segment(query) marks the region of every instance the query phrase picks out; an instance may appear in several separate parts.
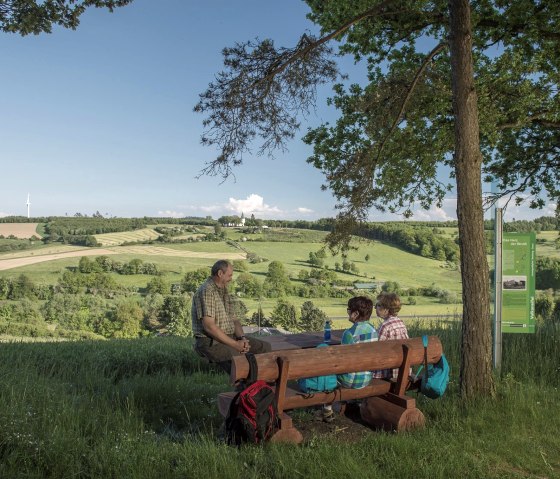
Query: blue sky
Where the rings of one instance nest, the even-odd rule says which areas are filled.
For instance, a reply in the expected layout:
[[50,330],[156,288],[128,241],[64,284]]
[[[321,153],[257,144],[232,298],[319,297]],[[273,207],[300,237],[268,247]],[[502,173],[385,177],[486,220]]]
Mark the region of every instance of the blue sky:
[[[222,67],[222,47],[253,38],[272,38],[277,45],[293,46],[303,31],[316,31],[316,27],[306,19],[307,5],[301,0],[244,0],[240,1],[136,0],[130,5],[113,12],[91,9],[84,14],[76,31],[55,28],[52,34],[22,37],[3,33],[0,44],[1,74],[0,121],[0,215],[26,215],[27,193],[31,195],[31,216],[91,214],[97,211],[114,216],[218,216],[245,213],[260,218],[311,219],[333,216],[335,200],[329,192],[321,191],[322,175],[305,161],[312,150],[300,140],[306,128],[333,119],[333,113],[323,102],[330,93],[330,86],[319,90],[318,109],[303,122],[301,133],[289,146],[289,152],[278,154],[275,160],[250,155],[235,172],[235,178],[224,182],[214,177],[194,178],[216,152],[200,145],[203,116],[192,112],[199,95]],[[451,195],[442,208],[418,212],[413,219],[455,219],[455,200]],[[509,208],[506,218],[522,219],[554,214],[553,204],[543,211],[533,213],[525,208]],[[401,220],[400,216],[372,213],[371,220]],[[346,60],[343,70],[354,70],[351,61]]]

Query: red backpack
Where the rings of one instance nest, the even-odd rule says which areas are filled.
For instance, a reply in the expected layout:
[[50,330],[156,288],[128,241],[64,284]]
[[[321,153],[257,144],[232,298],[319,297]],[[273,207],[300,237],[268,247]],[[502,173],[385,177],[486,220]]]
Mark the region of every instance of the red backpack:
[[248,386],[234,397],[231,403],[225,424],[227,443],[238,445],[246,442],[259,444],[269,439],[275,431],[277,420],[277,414],[275,404],[275,394],[272,387],[262,380],[256,380],[257,374],[257,364],[253,354],[247,353],[250,369],[247,381]]

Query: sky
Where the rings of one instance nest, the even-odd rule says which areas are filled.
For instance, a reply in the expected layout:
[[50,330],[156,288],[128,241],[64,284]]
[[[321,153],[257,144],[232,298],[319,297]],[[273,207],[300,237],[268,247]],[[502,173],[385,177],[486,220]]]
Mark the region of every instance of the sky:
[[[216,156],[216,150],[200,145],[203,115],[192,112],[199,96],[222,66],[221,49],[246,40],[272,38],[277,46],[294,46],[302,32],[316,33],[318,28],[305,18],[308,8],[302,0],[205,0],[138,0],[109,14],[108,10],[88,9],[76,31],[55,27],[52,34],[25,37],[1,32],[0,124],[0,216],[27,214],[27,197],[29,193],[31,216],[73,215],[77,213],[128,217],[157,216],[165,217],[242,215],[266,219],[315,219],[335,216],[335,200],[330,191],[322,191],[323,175],[305,161],[313,150],[300,140],[307,129],[337,118],[324,101],[332,93],[329,85],[318,90],[318,108],[302,121],[302,128],[285,152],[278,152],[274,160],[249,154],[235,172],[235,178],[197,177],[203,167]],[[456,202],[452,191],[442,207],[416,211],[413,220],[456,220]],[[527,219],[554,214],[555,205],[536,212],[524,207],[509,206],[504,219]],[[370,221],[403,220],[402,216],[371,212]],[[341,59],[343,72],[365,74],[348,59]]]

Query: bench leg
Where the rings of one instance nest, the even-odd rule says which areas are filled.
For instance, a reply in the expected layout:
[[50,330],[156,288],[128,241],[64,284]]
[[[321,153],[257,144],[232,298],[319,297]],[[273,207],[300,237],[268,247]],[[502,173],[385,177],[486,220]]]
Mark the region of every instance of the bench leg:
[[301,433],[293,426],[292,418],[285,413],[280,414],[278,419],[279,423],[279,428],[270,439],[270,442],[281,442],[294,443],[298,444],[303,441],[303,437]]
[[402,406],[381,396],[379,397],[371,397],[362,401],[360,408],[361,417],[365,422],[374,427],[396,432],[407,431],[423,427],[425,423],[425,418],[422,412],[413,405],[410,407]]

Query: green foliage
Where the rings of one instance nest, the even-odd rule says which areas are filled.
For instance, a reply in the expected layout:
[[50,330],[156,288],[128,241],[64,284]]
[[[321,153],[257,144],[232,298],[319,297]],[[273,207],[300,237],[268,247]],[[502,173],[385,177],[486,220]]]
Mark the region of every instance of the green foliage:
[[81,331],[91,331],[102,334],[104,333],[102,325],[111,309],[106,300],[97,296],[78,294],[72,294],[56,293],[52,298],[43,305],[42,312],[45,321],[66,330]]
[[38,241],[38,239],[34,237],[30,239],[22,239],[12,238],[6,239],[0,234],[0,253],[5,252],[26,250],[35,248]]
[[165,325],[160,320],[160,310],[162,309],[164,302],[164,295],[159,293],[149,293],[144,299],[143,307],[144,315],[144,325],[147,330],[151,332],[157,332],[164,329]]
[[142,323],[144,314],[142,309],[135,300],[127,299],[119,303],[110,318],[115,327],[113,337],[122,338],[136,338],[140,335],[142,328]]
[[557,259],[546,257],[538,257],[536,261],[536,288],[543,290],[551,288],[554,289],[560,289],[560,261]]
[[260,297],[263,292],[263,285],[261,281],[255,276],[251,273],[243,272],[236,278],[235,283],[235,290],[245,296],[256,298]]
[[312,301],[307,301],[302,304],[301,309],[301,313],[299,327],[302,331],[318,331],[322,330],[327,317],[325,313],[314,305]]
[[241,272],[248,272],[249,270],[249,266],[246,260],[233,260],[233,263],[232,261],[234,271]]
[[0,300],[4,299],[17,300],[25,298],[36,299],[40,288],[36,286],[28,275],[21,273],[16,279],[0,278]]
[[324,269],[312,269],[309,273],[309,279],[315,279],[321,281],[325,283],[331,283],[337,281],[337,275],[334,271],[323,268]]
[[415,224],[406,224],[395,222],[389,223],[366,223],[360,230],[359,235],[369,239],[384,241],[398,246],[409,252],[425,257],[433,258],[442,261],[458,262],[459,256],[459,250],[458,245],[455,241],[438,234],[434,229],[423,225]]
[[553,295],[549,292],[538,292],[535,299],[535,312],[538,320],[545,322],[550,320],[554,318],[555,304],[555,300]]
[[106,256],[97,257],[93,260],[86,256],[84,256],[79,260],[78,270],[82,273],[107,272],[115,272],[119,274],[128,275],[140,274],[153,275],[159,274],[159,268],[155,263],[149,262],[145,262],[139,258],[135,258],[125,263],[113,261]]
[[121,232],[140,229],[145,227],[144,220],[136,218],[128,218],[78,217],[54,217],[48,219],[45,225],[45,233],[48,242],[59,242],[85,246],[98,246],[97,239],[92,235],[116,232]]
[[39,305],[27,298],[25,298],[18,302],[0,302],[0,321],[9,323],[12,322],[28,324],[39,324],[43,322],[43,318],[39,310]]
[[398,282],[394,281],[386,281],[382,286],[382,291],[387,292],[393,292],[398,294],[402,294],[402,291],[400,286]]
[[297,331],[299,327],[296,309],[294,305],[283,299],[279,299],[271,315],[271,322],[275,327],[279,327],[288,331]]
[[0,29],[5,32],[22,34],[22,36],[30,34],[51,33],[53,25],[59,25],[66,28],[76,29],[79,24],[79,18],[88,7],[105,8],[112,12],[114,8],[128,5],[133,0],[47,0],[43,1],[31,0],[5,0],[0,11]]
[[266,317],[264,313],[261,305],[259,303],[257,310],[252,314],[251,318],[250,323],[255,325],[259,327],[274,327],[274,324],[272,320]]
[[236,298],[233,303],[235,317],[244,325],[247,321],[247,314],[249,310],[248,309],[246,304],[241,300]]
[[276,261],[272,261],[268,267],[267,279],[264,285],[264,289],[269,297],[276,297],[286,295],[291,289],[291,283],[282,262]]
[[171,295],[164,298],[163,304],[158,314],[158,319],[162,327],[161,331],[166,332],[172,335],[187,337],[192,335],[191,313],[192,297],[188,292],[180,295]]
[[324,258],[317,256],[319,255],[315,252],[310,252],[309,255],[309,264],[318,268],[322,268],[324,264]]
[[209,278],[210,274],[210,268],[200,268],[196,270],[188,272],[185,274],[181,282],[181,287],[184,292],[195,292],[204,281]]
[[166,295],[170,294],[171,290],[171,286],[164,278],[160,276],[156,276],[149,281],[146,287],[147,294],[157,294]]

